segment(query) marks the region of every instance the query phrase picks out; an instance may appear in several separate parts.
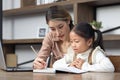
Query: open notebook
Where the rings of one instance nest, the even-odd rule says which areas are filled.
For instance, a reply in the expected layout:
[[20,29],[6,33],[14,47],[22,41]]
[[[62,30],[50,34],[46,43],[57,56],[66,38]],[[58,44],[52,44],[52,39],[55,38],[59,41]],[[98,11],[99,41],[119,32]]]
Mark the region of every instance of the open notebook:
[[61,72],[76,73],[83,73],[88,71],[81,70],[77,68],[73,67],[60,67],[58,68],[54,68],[56,69],[52,68],[40,69],[34,69],[33,72],[46,73],[55,73],[60,71]]

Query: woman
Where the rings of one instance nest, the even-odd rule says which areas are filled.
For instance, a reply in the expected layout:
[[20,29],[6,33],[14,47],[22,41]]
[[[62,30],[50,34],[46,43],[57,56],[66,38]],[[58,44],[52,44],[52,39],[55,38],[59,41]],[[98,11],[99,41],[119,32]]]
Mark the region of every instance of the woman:
[[52,52],[53,54],[53,61],[55,61],[63,57],[63,56],[66,52],[69,45],[69,35],[70,31],[73,27],[75,25],[73,25],[71,17],[69,13],[61,6],[52,6],[47,10],[46,15],[46,21],[50,29],[50,31],[45,37],[43,41],[42,46],[39,52],[38,51],[38,55],[37,57],[34,61],[33,64],[33,68],[36,69],[41,69],[45,68],[46,64],[46,61],[48,57],[49,57]]

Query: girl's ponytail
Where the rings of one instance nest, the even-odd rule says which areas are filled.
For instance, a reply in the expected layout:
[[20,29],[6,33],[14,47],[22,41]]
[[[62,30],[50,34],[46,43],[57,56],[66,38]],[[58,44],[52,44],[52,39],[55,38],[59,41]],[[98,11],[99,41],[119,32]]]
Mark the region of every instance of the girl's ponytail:
[[97,48],[95,47],[99,46],[104,50],[105,50],[103,44],[103,39],[102,34],[100,30],[94,30],[95,31],[95,35],[94,39],[95,37],[93,44],[93,48]]

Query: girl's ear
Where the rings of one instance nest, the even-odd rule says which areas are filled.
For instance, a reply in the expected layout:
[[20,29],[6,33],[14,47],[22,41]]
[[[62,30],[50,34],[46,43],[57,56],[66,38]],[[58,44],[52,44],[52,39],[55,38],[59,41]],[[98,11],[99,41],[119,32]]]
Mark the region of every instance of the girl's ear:
[[91,37],[87,42],[88,46],[91,46],[93,41],[93,39]]

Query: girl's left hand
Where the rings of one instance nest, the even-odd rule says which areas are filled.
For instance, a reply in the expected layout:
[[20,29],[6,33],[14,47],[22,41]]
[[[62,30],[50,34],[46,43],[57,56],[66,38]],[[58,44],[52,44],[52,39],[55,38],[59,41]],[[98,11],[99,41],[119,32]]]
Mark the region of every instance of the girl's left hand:
[[76,59],[70,64],[70,66],[75,67],[79,69],[81,69],[82,65],[84,62],[84,60],[80,58]]

